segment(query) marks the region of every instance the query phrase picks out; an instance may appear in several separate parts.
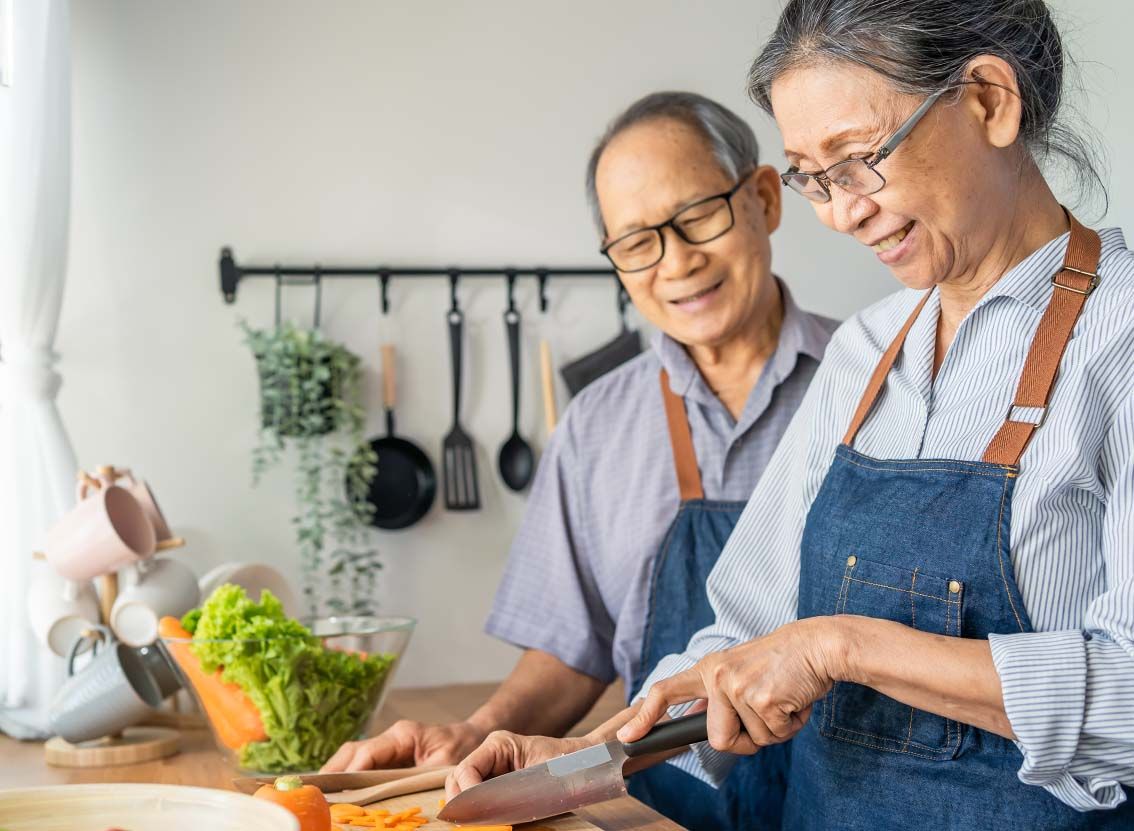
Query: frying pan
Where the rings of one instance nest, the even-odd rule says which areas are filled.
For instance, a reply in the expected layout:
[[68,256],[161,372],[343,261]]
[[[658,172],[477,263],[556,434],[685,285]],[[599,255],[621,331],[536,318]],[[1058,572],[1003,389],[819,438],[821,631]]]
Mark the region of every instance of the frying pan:
[[[414,524],[426,514],[434,502],[437,482],[434,467],[424,451],[418,445],[395,435],[396,377],[396,354],[393,344],[384,344],[381,349],[383,378],[383,395],[388,435],[371,439],[369,446],[377,456],[377,469],[365,498],[374,509],[369,523],[375,527],[391,530],[406,528]],[[356,495],[351,486],[351,477],[347,476],[347,487],[353,502]]]

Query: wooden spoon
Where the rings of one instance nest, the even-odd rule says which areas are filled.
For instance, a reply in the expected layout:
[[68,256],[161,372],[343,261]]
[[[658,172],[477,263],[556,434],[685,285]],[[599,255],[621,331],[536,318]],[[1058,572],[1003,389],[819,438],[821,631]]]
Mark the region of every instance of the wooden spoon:
[[386,799],[435,789],[444,787],[447,776],[454,769],[453,765],[386,783],[362,788],[324,794],[327,802],[331,804],[349,803],[361,806]]

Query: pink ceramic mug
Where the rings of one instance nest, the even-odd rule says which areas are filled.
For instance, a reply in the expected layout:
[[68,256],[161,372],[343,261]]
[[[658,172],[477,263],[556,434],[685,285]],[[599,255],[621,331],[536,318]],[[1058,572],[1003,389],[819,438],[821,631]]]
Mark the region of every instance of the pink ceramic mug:
[[[98,468],[98,481],[104,486],[116,484],[121,480],[126,488],[140,504],[154,527],[156,538],[159,542],[171,539],[173,535],[151,489],[144,480],[136,480],[130,469],[116,468],[110,465],[105,465]],[[87,480],[85,477],[80,480],[80,491]]]
[[46,537],[44,552],[49,563],[58,574],[69,580],[82,581],[115,571],[124,566],[153,555],[158,545],[153,526],[142,507],[130,492],[117,486],[104,487],[89,493],[84,482],[79,488],[84,497],[51,528]]

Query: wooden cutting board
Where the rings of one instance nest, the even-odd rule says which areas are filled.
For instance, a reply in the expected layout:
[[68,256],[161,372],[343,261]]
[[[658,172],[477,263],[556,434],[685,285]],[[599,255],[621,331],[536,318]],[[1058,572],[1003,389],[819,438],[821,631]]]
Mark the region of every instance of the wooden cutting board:
[[[458,827],[444,821],[436,820],[436,815],[440,809],[440,802],[445,796],[443,788],[419,793],[397,797],[364,806],[369,809],[381,808],[395,813],[416,806],[422,807],[422,815],[430,818],[430,822],[421,826],[419,831],[449,831]],[[553,819],[543,820],[528,824],[513,826],[518,831],[536,831],[536,829],[547,829],[547,831],[602,831],[599,827],[570,813]]]

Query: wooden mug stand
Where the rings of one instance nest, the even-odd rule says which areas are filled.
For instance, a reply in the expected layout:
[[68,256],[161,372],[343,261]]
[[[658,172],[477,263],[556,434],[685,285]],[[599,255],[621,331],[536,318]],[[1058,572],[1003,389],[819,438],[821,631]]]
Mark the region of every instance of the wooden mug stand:
[[[158,725],[145,724],[126,728],[117,734],[79,743],[71,743],[58,736],[48,739],[43,747],[47,764],[58,767],[81,768],[136,764],[166,758],[179,752],[180,732],[176,729]],[[110,613],[118,594],[118,574],[114,572],[97,577],[101,623],[110,627]],[[175,537],[158,541],[156,547],[157,552],[180,548],[186,545],[184,538]],[[103,483],[81,470],[78,478],[94,488],[100,488]],[[114,474],[113,468],[100,469],[100,473]],[[46,559],[42,553],[34,552],[34,559]]]

